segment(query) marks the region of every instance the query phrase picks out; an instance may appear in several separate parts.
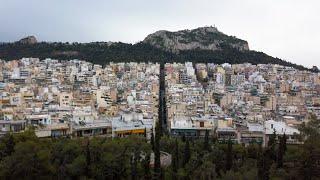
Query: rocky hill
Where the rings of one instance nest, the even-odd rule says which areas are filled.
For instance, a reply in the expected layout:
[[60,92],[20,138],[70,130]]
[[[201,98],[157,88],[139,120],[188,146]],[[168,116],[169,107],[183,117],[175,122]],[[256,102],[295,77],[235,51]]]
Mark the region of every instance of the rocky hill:
[[27,36],[27,37],[20,39],[22,40],[17,41],[17,43],[26,44],[36,44],[37,42],[37,40],[35,36]]
[[302,70],[311,70],[300,65],[294,64],[284,60],[270,56],[264,53],[250,50],[246,41],[230,36],[226,35],[219,31],[214,27],[205,27],[192,30],[186,30],[175,32],[163,31],[159,31],[148,36],[141,42],[135,44],[103,42],[82,43],[42,42],[37,42],[36,38],[31,36],[23,39],[14,43],[0,43],[0,59],[9,60],[18,59],[24,57],[37,57],[42,59],[49,57],[63,60],[74,59],[82,59],[99,64],[104,65],[110,62],[128,62],[132,61],[143,62],[157,62],[161,63],[170,62],[178,62],[183,63],[188,61],[190,62],[213,63],[220,64],[224,63],[237,64],[241,63],[264,64],[278,64],[286,66],[290,66]]
[[173,32],[162,30],[149,35],[143,40],[143,42],[164,50],[172,52],[177,52],[187,50],[196,50],[194,49],[203,50],[212,50],[210,51],[222,50],[225,48],[233,48],[240,51],[244,51],[249,50],[248,43],[245,41],[232,36],[228,36],[221,32],[215,27],[209,26],[211,27],[201,27],[196,29],[190,30],[185,30]]

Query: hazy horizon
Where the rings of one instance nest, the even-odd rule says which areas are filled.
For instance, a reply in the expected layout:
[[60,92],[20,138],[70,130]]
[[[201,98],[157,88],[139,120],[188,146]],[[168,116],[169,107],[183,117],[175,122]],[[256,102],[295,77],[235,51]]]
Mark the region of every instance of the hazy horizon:
[[171,1],[167,0],[156,2],[141,0],[133,2],[128,0],[116,1],[78,1],[74,0],[64,1],[60,0],[50,1],[32,0],[28,1],[8,0],[0,0],[0,21],[1,25],[0,32],[0,42],[13,42],[29,35],[35,35],[39,41],[85,42],[102,41],[111,41],[129,43],[135,43],[143,40],[147,35],[159,30],[165,30],[174,31],[186,29],[192,29],[205,26],[215,26],[223,33],[248,41],[250,49],[264,52],[271,56],[278,57],[285,60],[310,67],[314,65],[320,66],[320,53],[317,48],[320,37],[320,25],[316,24],[320,21],[320,13],[317,8],[320,3],[314,0],[305,1],[291,0],[284,0],[280,2],[275,0],[265,1],[247,0],[239,1],[235,0],[217,1],[202,0],[198,1]]

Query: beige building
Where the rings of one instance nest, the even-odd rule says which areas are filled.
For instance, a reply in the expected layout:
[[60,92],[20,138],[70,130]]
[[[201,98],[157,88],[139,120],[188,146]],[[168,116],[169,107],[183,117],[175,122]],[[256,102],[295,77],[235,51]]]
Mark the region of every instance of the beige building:
[[71,93],[63,92],[59,94],[59,101],[60,107],[68,107],[72,106],[73,98],[73,94]]

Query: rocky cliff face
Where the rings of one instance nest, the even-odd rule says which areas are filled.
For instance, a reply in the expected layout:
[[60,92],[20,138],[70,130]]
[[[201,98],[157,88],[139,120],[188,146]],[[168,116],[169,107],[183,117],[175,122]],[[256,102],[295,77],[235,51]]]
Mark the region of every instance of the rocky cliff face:
[[37,42],[37,40],[35,36],[28,36],[18,41],[18,43],[27,44],[36,44]]
[[185,30],[173,32],[162,30],[149,35],[143,40],[143,42],[164,50],[172,52],[178,52],[182,50],[193,50],[197,49],[204,50],[210,50],[214,51],[219,50],[226,48],[232,48],[236,49],[240,51],[245,51],[250,49],[247,42],[243,40],[239,39],[235,37],[226,35],[221,32],[215,27],[201,27],[196,29],[190,30]]

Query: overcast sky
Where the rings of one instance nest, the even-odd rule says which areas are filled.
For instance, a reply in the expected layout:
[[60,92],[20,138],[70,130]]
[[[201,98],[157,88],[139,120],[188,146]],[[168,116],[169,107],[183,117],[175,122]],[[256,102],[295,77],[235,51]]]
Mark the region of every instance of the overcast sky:
[[174,31],[184,29],[190,29],[202,26],[216,25],[219,30],[229,35],[233,35],[248,41],[251,49],[261,51],[276,57],[307,66],[315,65],[320,66],[320,51],[318,51],[320,39],[320,0],[208,0],[92,0],[0,0],[0,41],[14,41],[28,35],[35,35],[39,41],[59,41],[80,42],[103,41],[119,41],[133,43],[143,40],[146,35],[158,30],[169,30]]

